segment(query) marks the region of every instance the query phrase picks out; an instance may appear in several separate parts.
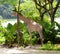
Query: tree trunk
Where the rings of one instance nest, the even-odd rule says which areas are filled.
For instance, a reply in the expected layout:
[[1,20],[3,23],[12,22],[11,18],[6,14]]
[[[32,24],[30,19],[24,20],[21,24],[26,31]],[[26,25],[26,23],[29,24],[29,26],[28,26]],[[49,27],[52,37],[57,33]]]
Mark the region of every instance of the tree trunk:
[[51,24],[54,23],[54,16],[51,16]]
[[24,42],[23,38],[22,33],[20,29],[21,29],[20,26],[20,18],[19,20],[20,17],[18,13],[20,12],[20,0],[19,0],[18,7],[17,19],[17,34],[18,46],[22,46],[23,44],[23,40]]
[[[20,34],[19,22],[19,15],[17,13],[17,35],[18,47],[20,44],[20,35],[19,32]],[[18,7],[18,11],[19,13],[20,4],[20,0],[19,0]]]
[[55,26],[54,19],[54,15],[52,15],[51,18],[51,26],[54,31]]
[[44,14],[40,15],[41,19],[42,22],[43,20],[44,15],[42,15]]

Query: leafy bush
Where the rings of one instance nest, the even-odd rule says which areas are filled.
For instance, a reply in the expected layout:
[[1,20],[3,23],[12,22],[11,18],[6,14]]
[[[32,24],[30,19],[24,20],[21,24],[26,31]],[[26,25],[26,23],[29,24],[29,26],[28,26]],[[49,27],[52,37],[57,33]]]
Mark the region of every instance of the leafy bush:
[[46,50],[53,50],[54,46],[48,41],[48,43],[42,46],[41,49]]
[[5,38],[4,35],[6,31],[6,29],[1,26],[0,27],[0,44],[3,44],[5,42]]
[[38,40],[37,36],[34,36],[32,39],[32,44],[35,45],[33,44],[38,44]]
[[[42,22],[43,29],[44,39],[44,43],[48,42],[46,41],[51,41],[53,43],[57,43],[56,40],[56,36],[58,32],[56,32],[58,31],[53,28],[55,27],[52,27],[49,20],[47,19]],[[53,23],[55,24],[55,22]],[[56,25],[54,25],[54,26],[55,26]]]
[[[3,28],[2,26],[0,26],[0,43],[5,42],[5,44],[12,44],[12,43],[17,43],[19,41],[17,40],[17,27],[16,27],[16,24],[13,25],[11,24],[10,23],[8,24],[7,28]],[[28,45],[30,41],[29,40],[30,40],[30,38],[28,38],[29,36],[28,32],[27,32],[26,26],[24,24],[20,23],[21,26],[20,27],[23,34],[22,36],[24,38],[24,42],[26,45]],[[3,39],[5,39],[3,40]],[[24,36],[24,37],[23,36]],[[28,41],[27,40],[28,40]]]
[[24,44],[27,45],[31,44],[30,43],[30,38],[28,33],[25,33],[23,36],[24,40]]
[[16,38],[13,34],[15,32],[12,32],[13,29],[12,28],[13,26],[9,23],[6,29],[7,29],[6,33],[5,34],[5,42],[6,44],[10,44],[10,43],[14,42],[15,37]]
[[7,30],[5,30],[7,29],[2,26],[2,22],[3,22],[7,21],[5,20],[0,19],[0,44],[4,44],[5,42],[5,36],[4,36]]
[[5,42],[5,38],[3,33],[1,31],[0,36],[0,44],[4,44]]
[[[9,44],[13,43],[17,43],[18,42],[17,37],[17,24],[16,23],[13,25],[9,23],[6,29],[7,29],[7,32],[5,34],[5,39],[6,39],[5,43]],[[22,26],[22,25],[21,24],[21,26]]]
[[40,46],[40,50],[60,50],[60,45],[56,44],[58,45],[54,44],[56,45],[52,44],[51,43],[49,40],[48,42],[41,47]]
[[[29,45],[30,43],[30,36],[28,32],[25,32],[23,35],[24,40],[24,44]],[[32,35],[32,44],[34,44],[32,45],[37,44],[38,40],[37,36],[34,35],[36,34]],[[32,32],[32,34],[33,34],[33,33]]]

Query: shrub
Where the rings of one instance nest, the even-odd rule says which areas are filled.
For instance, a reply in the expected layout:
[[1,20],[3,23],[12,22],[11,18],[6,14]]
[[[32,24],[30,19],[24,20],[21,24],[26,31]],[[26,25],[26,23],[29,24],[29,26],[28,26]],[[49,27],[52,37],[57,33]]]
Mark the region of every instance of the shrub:
[[[18,43],[17,36],[17,24],[16,23],[13,25],[12,25],[9,23],[6,29],[7,29],[7,30],[5,34],[5,40],[6,38],[5,43],[8,44]],[[23,41],[23,35],[21,31],[20,34],[21,33],[20,37],[22,37],[22,39],[19,40],[21,41],[22,40]],[[21,27],[20,25],[21,30],[22,31],[23,26],[24,25],[20,23]]]
[[47,43],[43,45],[40,49],[45,50],[53,50],[54,46],[52,45],[50,41],[47,42]]
[[[58,32],[57,32],[57,30],[54,29],[54,27],[55,25],[53,27],[51,25],[50,22],[47,21],[43,21],[42,24],[43,25],[44,43],[46,43],[47,41],[51,41],[52,43],[57,43],[57,42],[55,42],[56,41],[56,36]],[[55,23],[54,24],[55,24]]]
[[24,42],[25,45],[29,45],[30,43],[30,37],[28,33],[24,33],[26,34],[23,34]]
[[60,43],[59,45],[57,44],[51,44],[51,42],[49,41],[41,47],[40,46],[40,50],[60,50]]
[[6,31],[6,29],[1,26],[0,27],[0,44],[1,44],[5,43],[5,39],[4,35]]
[[[11,43],[14,43],[14,40],[15,40],[16,36],[14,36],[16,34],[15,32],[16,32],[16,26],[9,23],[6,29],[7,30],[5,34],[5,42],[6,44],[11,44]],[[13,26],[15,29],[13,29]],[[15,26],[15,27],[14,27]]]

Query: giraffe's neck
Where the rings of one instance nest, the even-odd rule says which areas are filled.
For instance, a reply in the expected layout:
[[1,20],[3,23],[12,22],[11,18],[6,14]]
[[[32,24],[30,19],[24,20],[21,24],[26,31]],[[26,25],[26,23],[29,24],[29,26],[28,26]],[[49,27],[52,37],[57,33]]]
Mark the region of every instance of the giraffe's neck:
[[32,18],[27,18],[22,15],[19,14],[19,18],[21,22],[27,24],[31,24],[36,25],[36,22],[31,19]]
[[21,22],[23,22],[27,24],[30,23],[30,19],[27,18],[19,14],[19,18]]

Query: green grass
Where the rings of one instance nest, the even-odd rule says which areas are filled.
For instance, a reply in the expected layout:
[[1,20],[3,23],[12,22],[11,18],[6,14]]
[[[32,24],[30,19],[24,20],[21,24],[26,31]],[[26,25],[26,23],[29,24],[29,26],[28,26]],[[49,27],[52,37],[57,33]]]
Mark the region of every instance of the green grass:
[[51,44],[51,42],[49,41],[41,47],[38,49],[43,50],[60,50],[60,44]]
[[42,50],[60,50],[60,44],[44,44],[43,46],[38,49]]

